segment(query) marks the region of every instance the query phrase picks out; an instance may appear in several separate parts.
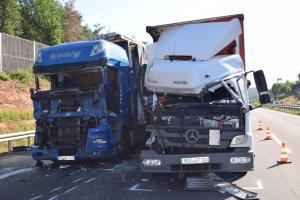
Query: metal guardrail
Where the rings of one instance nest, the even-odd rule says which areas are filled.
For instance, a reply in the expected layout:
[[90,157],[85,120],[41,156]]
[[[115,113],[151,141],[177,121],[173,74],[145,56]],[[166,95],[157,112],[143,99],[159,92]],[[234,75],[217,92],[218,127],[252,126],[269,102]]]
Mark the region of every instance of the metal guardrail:
[[23,139],[27,138],[28,144],[29,147],[30,145],[30,137],[34,137],[35,135],[35,130],[31,130],[31,131],[20,132],[16,133],[2,134],[0,134],[0,142],[7,142],[8,144],[8,151],[11,151],[12,149],[11,142],[15,140]]
[[268,106],[271,106],[269,107],[279,108],[283,110],[283,111],[298,112],[300,113],[300,105],[294,105],[278,104],[272,104]]

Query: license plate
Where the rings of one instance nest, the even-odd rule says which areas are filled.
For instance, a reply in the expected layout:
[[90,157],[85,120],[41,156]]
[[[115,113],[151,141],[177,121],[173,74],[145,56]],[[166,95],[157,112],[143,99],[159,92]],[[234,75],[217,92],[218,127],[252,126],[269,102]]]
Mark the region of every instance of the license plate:
[[209,145],[220,145],[220,130],[209,130]]
[[73,156],[59,156],[58,155],[57,160],[75,160],[75,157]]
[[209,163],[209,158],[208,156],[206,157],[197,157],[185,158],[181,158],[181,164],[196,164]]

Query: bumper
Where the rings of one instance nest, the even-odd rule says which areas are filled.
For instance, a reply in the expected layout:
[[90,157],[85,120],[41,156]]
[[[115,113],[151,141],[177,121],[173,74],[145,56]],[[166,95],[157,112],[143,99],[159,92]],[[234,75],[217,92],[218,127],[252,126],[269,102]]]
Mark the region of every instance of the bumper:
[[109,147],[102,147],[104,148],[99,148],[95,150],[89,151],[84,150],[82,149],[78,149],[74,150],[74,153],[61,153],[60,150],[56,149],[48,149],[32,148],[32,156],[34,160],[50,160],[54,161],[58,160],[59,156],[74,156],[74,160],[87,160],[106,159],[114,157],[117,153],[115,148]]
[[[217,153],[195,154],[168,154],[166,155],[158,154],[154,151],[150,150],[146,150],[141,152],[140,157],[140,165],[141,171],[145,172],[156,173],[169,173],[192,172],[246,172],[252,170],[254,166],[253,159],[254,161],[254,156],[253,152],[243,152],[221,153]],[[202,157],[206,157],[209,156],[209,163],[199,164],[181,164],[181,158]],[[251,162],[243,164],[232,164],[229,160],[233,157],[251,157]],[[141,163],[145,159],[157,159],[161,161],[161,166],[145,166]]]

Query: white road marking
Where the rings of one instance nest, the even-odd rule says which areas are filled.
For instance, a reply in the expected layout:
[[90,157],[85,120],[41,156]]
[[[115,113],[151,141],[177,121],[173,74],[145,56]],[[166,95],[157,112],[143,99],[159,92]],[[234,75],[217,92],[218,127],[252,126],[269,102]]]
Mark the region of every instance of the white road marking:
[[133,191],[144,191],[151,192],[154,190],[148,189],[143,189],[137,188],[142,184],[139,183],[133,186],[128,190]]
[[0,175],[0,179],[4,179],[11,176],[23,173],[27,173],[33,171],[33,168],[26,168],[22,169],[19,169],[2,175]]
[[[272,131],[271,133],[271,138],[275,140],[277,144],[281,147],[282,143],[282,142]],[[292,152],[287,146],[286,148],[287,152],[291,154]]]
[[88,183],[93,181],[97,178],[92,178],[86,181],[84,182],[87,183]]
[[33,198],[29,199],[32,200],[38,199],[42,197],[42,195],[38,195],[40,196],[37,196]]
[[54,188],[54,189],[50,191],[50,193],[54,192],[63,188],[64,187],[56,187],[58,188]]
[[121,163],[120,163],[116,165],[111,169],[114,169],[120,166],[121,165],[123,164]]
[[71,182],[74,183],[75,183],[83,179],[84,178],[80,178],[78,179],[75,180]]
[[78,188],[80,186],[75,186],[66,191],[63,193],[68,193]]
[[256,184],[257,182],[257,186],[255,187],[246,187],[242,189],[249,190],[263,190],[263,186],[260,180],[257,180]]
[[101,169],[99,170],[108,171],[112,171],[116,169],[112,168],[109,168],[111,169]]
[[53,200],[57,198],[59,196],[57,195],[55,196],[54,196],[47,200]]

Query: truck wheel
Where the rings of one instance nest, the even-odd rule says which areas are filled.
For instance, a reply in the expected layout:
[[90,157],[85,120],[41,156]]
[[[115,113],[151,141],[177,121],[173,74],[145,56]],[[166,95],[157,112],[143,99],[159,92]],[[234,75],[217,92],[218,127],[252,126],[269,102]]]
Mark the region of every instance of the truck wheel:
[[44,164],[41,160],[37,160],[35,166],[41,168],[45,165]]
[[129,132],[126,130],[124,130],[121,137],[117,147],[118,153],[118,158],[124,159],[127,155],[129,155],[131,148],[131,144],[130,146],[131,142]]

